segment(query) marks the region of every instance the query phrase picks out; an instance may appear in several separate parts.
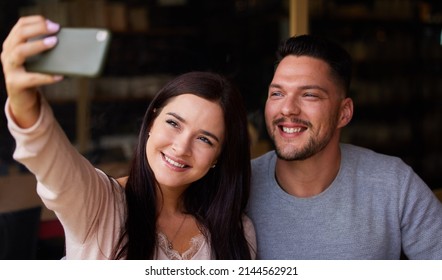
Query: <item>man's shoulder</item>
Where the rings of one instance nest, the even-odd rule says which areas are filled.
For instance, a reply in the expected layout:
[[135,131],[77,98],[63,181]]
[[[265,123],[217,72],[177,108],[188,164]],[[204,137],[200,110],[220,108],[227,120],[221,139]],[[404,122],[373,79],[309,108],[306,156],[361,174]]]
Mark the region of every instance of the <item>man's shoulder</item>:
[[342,142],[340,146],[342,151],[343,164],[353,169],[357,169],[364,172],[366,174],[375,173],[373,174],[390,173],[395,174],[402,173],[406,173],[410,172],[410,167],[400,158],[396,156],[389,155],[377,152],[368,148],[357,146],[350,144],[342,144]]
[[399,157],[391,155],[380,153],[371,149],[351,144],[341,143],[340,145],[342,153],[344,157],[349,157],[355,159],[374,160],[378,161],[387,162],[402,161]]
[[276,155],[273,149],[255,158],[251,160],[252,168],[253,168],[267,164],[273,160]]
[[255,181],[261,182],[266,179],[268,178],[269,174],[273,174],[274,172],[275,167],[276,163],[276,156],[275,151],[272,150],[256,158],[252,159],[251,163],[252,175],[252,182],[257,182]]

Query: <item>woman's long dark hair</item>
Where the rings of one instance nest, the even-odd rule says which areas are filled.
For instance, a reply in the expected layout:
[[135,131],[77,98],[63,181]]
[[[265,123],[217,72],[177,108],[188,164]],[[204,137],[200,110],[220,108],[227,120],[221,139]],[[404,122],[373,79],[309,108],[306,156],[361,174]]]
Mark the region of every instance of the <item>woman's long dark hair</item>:
[[114,252],[114,259],[154,259],[157,236],[156,220],[158,207],[157,202],[158,191],[154,175],[147,161],[146,154],[146,144],[150,128],[159,111],[167,104],[171,98],[186,93],[190,93],[208,100],[216,102],[220,105],[224,113],[225,135],[222,150],[215,167],[211,169],[203,178],[191,184],[183,196],[185,211],[196,218],[210,242],[213,259],[251,259],[248,243],[244,235],[242,216],[248,200],[250,183],[250,151],[246,112],[242,98],[236,87],[225,78],[217,74],[206,72],[191,72],[179,76],[164,86],[151,102],[144,117],[137,145],[125,189],[127,209],[127,219]]

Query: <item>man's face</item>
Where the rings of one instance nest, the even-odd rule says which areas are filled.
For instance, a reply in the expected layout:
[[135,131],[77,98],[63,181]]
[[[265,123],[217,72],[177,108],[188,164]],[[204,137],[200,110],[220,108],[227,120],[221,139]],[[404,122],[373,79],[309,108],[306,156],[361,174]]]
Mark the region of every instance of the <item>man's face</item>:
[[321,151],[332,141],[337,144],[339,140],[339,128],[346,125],[350,119],[345,119],[344,115],[349,113],[347,105],[352,102],[349,98],[344,98],[343,90],[333,78],[330,67],[322,60],[306,56],[299,57],[290,55],[284,58],[277,67],[272,81],[269,87],[268,96],[265,109],[265,117],[268,132],[275,145],[276,152],[279,158],[290,161],[307,159]]

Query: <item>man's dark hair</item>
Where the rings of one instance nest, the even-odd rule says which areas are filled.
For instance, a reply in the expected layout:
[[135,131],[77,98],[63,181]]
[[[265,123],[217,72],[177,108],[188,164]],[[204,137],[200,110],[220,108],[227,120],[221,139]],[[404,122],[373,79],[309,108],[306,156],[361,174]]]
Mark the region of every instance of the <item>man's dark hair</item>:
[[342,86],[347,96],[348,94],[351,80],[352,68],[352,59],[347,51],[337,44],[324,38],[320,38],[312,35],[300,35],[291,37],[281,43],[277,51],[276,67],[278,66],[282,59],[289,55],[298,56],[308,56],[322,60],[330,66],[333,75]]

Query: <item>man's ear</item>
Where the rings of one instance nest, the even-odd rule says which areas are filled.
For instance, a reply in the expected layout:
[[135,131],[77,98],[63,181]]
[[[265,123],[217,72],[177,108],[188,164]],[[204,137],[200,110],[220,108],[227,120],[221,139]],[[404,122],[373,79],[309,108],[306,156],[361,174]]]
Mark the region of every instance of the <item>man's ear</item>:
[[338,123],[338,128],[341,128],[346,126],[351,120],[353,116],[353,102],[351,98],[346,98],[341,101],[340,111],[340,115]]

